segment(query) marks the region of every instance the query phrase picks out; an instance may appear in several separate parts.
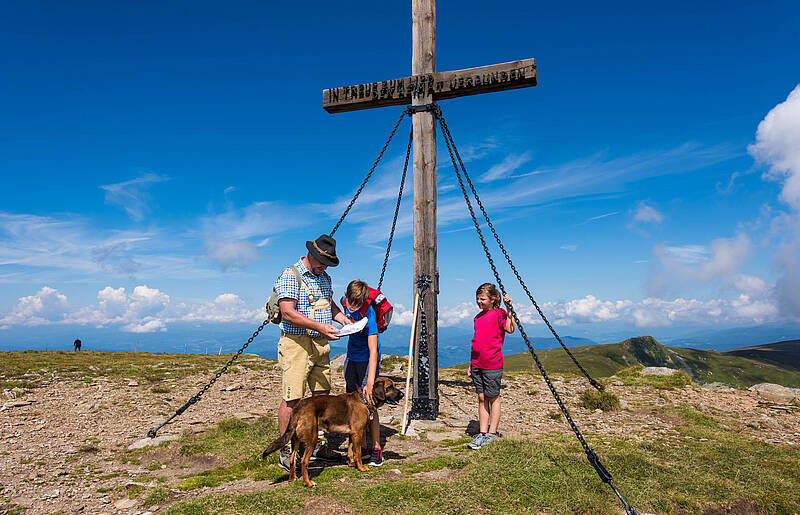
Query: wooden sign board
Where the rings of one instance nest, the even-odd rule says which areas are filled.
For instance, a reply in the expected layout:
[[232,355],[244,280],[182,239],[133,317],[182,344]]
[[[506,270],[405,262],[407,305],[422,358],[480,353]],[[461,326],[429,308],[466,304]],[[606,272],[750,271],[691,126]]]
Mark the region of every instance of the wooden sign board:
[[535,86],[537,84],[535,58],[480,67],[422,75],[323,90],[323,108],[330,113],[335,113],[395,105],[411,104],[415,97],[432,94],[434,100],[438,100],[476,94]]

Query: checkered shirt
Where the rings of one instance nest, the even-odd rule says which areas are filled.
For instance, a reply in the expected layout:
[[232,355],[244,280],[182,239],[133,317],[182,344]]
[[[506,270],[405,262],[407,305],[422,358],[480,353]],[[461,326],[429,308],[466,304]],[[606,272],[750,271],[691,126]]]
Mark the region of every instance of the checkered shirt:
[[[307,293],[298,283],[297,278],[288,267],[275,281],[274,287],[279,299],[288,298],[298,300],[296,310],[306,317],[311,318],[311,311]],[[332,301],[333,291],[330,275],[323,271],[319,276],[315,276],[303,263],[302,259],[294,264],[311,293],[317,299],[326,298]],[[332,324],[332,312],[330,308],[324,310],[316,310],[314,314],[314,320],[321,323]],[[283,320],[280,325],[282,331],[291,334],[306,334],[306,329],[294,325]],[[319,332],[311,330],[308,334],[312,337],[320,336]]]

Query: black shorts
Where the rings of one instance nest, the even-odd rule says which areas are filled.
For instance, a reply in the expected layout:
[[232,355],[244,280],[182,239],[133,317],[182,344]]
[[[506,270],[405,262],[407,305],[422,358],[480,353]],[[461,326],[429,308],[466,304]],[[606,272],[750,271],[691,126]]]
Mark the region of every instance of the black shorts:
[[500,394],[500,390],[501,380],[503,372],[502,368],[493,370],[477,368],[478,367],[471,366],[471,378],[477,394],[483,393],[485,396],[492,397],[498,397]]
[[[366,385],[367,375],[368,374],[369,362],[358,362],[347,359],[346,358],[344,366],[344,374],[346,382],[346,393],[350,393],[357,390],[357,386],[362,387]],[[380,356],[379,356],[376,369],[376,379],[380,372]]]

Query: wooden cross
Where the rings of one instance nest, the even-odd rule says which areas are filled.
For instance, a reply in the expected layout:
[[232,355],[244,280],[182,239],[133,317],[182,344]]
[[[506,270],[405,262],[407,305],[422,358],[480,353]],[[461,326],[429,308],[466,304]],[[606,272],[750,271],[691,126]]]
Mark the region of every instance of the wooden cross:
[[[436,73],[435,19],[435,0],[412,0],[412,76],[396,79],[341,87],[323,90],[323,108],[330,113],[342,112],[396,105],[427,106],[438,100],[496,91],[535,86],[537,82],[535,59],[529,59],[447,72]],[[432,277],[431,287],[425,298],[425,309],[427,321],[428,350],[414,346],[414,383],[411,414],[418,419],[435,419],[438,415],[438,307],[436,295],[438,291],[437,245],[436,141],[435,120],[432,111],[418,111],[413,114],[413,251],[414,261],[412,283],[422,274]]]

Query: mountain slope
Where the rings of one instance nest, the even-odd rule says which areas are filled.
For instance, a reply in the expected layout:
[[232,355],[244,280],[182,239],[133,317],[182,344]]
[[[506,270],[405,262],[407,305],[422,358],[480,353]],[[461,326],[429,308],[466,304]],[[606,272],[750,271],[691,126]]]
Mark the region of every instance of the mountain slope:
[[[800,377],[797,366],[800,344],[789,342],[745,349],[738,349],[721,353],[696,349],[667,347],[659,343],[651,336],[640,336],[614,344],[594,345],[569,348],[574,356],[593,377],[609,377],[624,368],[635,365],[660,366],[684,370],[697,383],[721,382],[739,387],[748,387],[761,382],[769,382],[791,387],[800,387]],[[536,351],[548,373],[570,374],[577,375],[581,373],[561,348]],[[534,370],[535,366],[529,352],[506,356],[504,370],[509,371]]]

